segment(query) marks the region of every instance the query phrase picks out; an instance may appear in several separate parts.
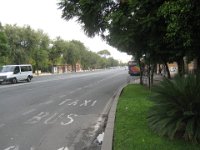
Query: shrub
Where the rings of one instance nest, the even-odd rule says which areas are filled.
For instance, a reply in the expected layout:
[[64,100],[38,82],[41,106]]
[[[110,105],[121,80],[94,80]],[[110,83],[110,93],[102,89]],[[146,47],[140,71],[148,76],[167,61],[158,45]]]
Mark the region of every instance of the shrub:
[[151,129],[155,132],[162,136],[167,136],[172,139],[177,138],[183,138],[186,140],[196,142],[200,142],[200,75],[188,75],[185,77],[176,76],[173,80],[165,79],[161,83],[152,89],[156,93],[152,96],[152,100],[154,103],[149,112],[147,117],[148,123]]

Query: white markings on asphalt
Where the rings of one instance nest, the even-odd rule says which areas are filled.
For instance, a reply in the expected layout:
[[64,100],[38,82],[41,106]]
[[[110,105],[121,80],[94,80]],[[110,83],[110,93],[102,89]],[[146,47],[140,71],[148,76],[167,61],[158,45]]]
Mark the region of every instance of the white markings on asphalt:
[[[48,118],[48,119],[44,121],[44,124],[51,124],[55,123],[57,119],[55,118],[55,120],[52,120],[52,119],[58,115],[58,113],[54,113],[53,115]],[[52,121],[50,121],[51,119]]]
[[61,125],[63,125],[63,126],[71,124],[74,120],[72,117],[73,116],[79,116],[75,114],[71,114],[67,116],[67,120],[70,120],[66,122],[63,122],[62,120]]
[[83,89],[80,87],[81,88],[77,88],[76,91]]
[[84,103],[80,104],[80,106],[87,106],[88,103],[92,101],[90,100],[85,100]]
[[70,150],[66,147],[62,147],[57,150]]
[[33,117],[26,122],[24,123],[27,124],[33,124],[37,123],[43,118],[49,115],[49,112],[40,112],[39,114]]
[[[19,150],[19,146],[17,146],[13,145],[15,146],[10,146],[3,150]],[[35,148],[33,147],[31,147],[30,150],[35,150]],[[64,148],[64,150],[65,150],[65,149]]]
[[59,98],[63,98],[67,95],[60,95]]
[[77,105],[79,100],[75,100],[74,102],[67,104],[70,105],[75,105],[73,106]]
[[[58,113],[55,113],[47,119],[44,121],[44,124],[53,124],[56,123],[59,118],[62,118],[65,114],[64,113],[61,113],[60,115]],[[59,115],[59,116],[58,116]]]
[[35,109],[31,109],[27,111],[22,114],[24,116],[29,114],[37,110]]
[[94,103],[91,104],[92,108],[96,103],[97,101],[96,100],[92,102]]
[[[33,117],[24,123],[27,124],[35,124],[41,122],[43,120],[44,122],[43,123],[47,125],[49,124],[53,124],[57,122],[58,122],[59,119],[64,119],[59,123],[64,126],[71,124],[74,120],[73,117],[79,116],[75,114],[72,114],[66,115],[66,118],[64,113],[59,113],[61,114],[57,113],[57,112],[51,115],[50,114],[49,112],[40,112],[39,114]],[[49,118],[44,118],[47,117]]]
[[3,150],[19,150],[19,146],[11,146],[5,149]]
[[76,91],[70,91],[72,92],[68,92],[71,94],[72,94]]
[[[30,118],[25,122],[23,123],[28,124],[35,124],[41,122],[46,125],[53,124],[57,123],[60,119],[60,124],[64,126],[67,125],[68,125],[74,122],[74,117],[79,116],[75,114],[70,114],[68,115],[64,113],[61,113],[55,112],[51,114],[50,112],[41,112],[36,115]],[[84,100],[82,101],[78,100],[66,99],[62,101],[57,105],[61,106],[65,104],[66,104],[72,107],[74,106],[85,107],[94,107],[97,102],[97,100]],[[36,109],[32,109],[23,113],[24,116],[31,113],[36,111]],[[50,100],[43,103],[41,104],[49,104],[53,102],[54,101]],[[0,124],[0,128],[2,126],[4,126]]]
[[45,105],[50,104],[54,102],[53,100],[48,100],[50,101],[47,101],[39,104],[41,105]]
[[65,100],[60,103],[59,102],[59,106],[60,106],[71,100],[72,99],[67,99]]
[[6,125],[4,124],[0,124],[0,128],[4,127]]

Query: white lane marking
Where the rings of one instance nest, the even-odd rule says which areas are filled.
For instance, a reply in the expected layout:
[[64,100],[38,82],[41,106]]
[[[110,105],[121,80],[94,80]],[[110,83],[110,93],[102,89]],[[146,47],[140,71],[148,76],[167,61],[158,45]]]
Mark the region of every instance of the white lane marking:
[[62,124],[63,126],[71,124],[74,120],[72,117],[73,116],[79,116],[75,114],[71,114],[67,116],[67,120],[68,119],[70,120],[67,122],[61,122],[61,126]]
[[0,124],[0,128],[5,126],[5,124]]
[[67,95],[60,95],[59,98],[63,98]]
[[35,150],[35,148],[31,147],[30,150]]
[[80,106],[87,106],[88,103],[92,101],[90,100],[85,100],[84,103],[80,104]]
[[3,150],[19,150],[19,146],[11,146],[5,149]]
[[70,150],[66,147],[62,147],[57,150]]
[[72,94],[76,91],[71,91],[70,94]]
[[72,99],[67,99],[65,100],[60,103],[59,102],[59,106],[60,106],[66,103],[66,102],[71,100]]
[[24,123],[27,124],[34,124],[39,122],[40,120],[41,122],[41,119],[49,115],[49,112],[42,112],[37,115],[33,117]]
[[[56,121],[60,118],[62,118],[65,114],[64,113],[61,113],[60,116],[59,113],[55,113],[47,119],[44,121],[44,124],[53,124],[56,123]],[[59,116],[58,115],[59,115]],[[58,117],[57,116],[58,116]]]
[[75,105],[73,106],[77,105],[79,100],[75,100],[74,102],[67,104],[70,105]]
[[53,103],[53,100],[51,100],[38,104],[41,105],[45,105]]
[[22,114],[24,116],[29,114],[37,110],[35,109],[31,109],[27,111]]
[[92,101],[94,102],[90,105],[93,106],[95,105],[97,101],[95,100],[96,101]]

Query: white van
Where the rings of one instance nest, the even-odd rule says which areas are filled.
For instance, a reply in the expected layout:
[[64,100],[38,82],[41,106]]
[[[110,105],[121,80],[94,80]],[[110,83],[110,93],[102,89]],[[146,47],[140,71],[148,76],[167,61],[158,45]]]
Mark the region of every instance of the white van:
[[8,81],[13,83],[14,84],[18,82],[19,81],[25,81],[30,82],[33,77],[32,66],[33,65],[27,64],[23,64],[21,65],[8,65],[2,66],[2,68],[0,70],[0,85],[2,82],[6,82]]

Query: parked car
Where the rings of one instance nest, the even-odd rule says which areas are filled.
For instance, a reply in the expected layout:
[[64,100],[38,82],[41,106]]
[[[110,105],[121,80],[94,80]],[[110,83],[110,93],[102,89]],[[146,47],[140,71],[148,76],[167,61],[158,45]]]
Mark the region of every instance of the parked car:
[[33,77],[32,66],[33,65],[27,64],[23,64],[21,65],[6,65],[1,67],[0,72],[0,84],[4,82],[8,82],[8,81],[14,84],[18,82],[19,81],[25,81],[30,82]]

